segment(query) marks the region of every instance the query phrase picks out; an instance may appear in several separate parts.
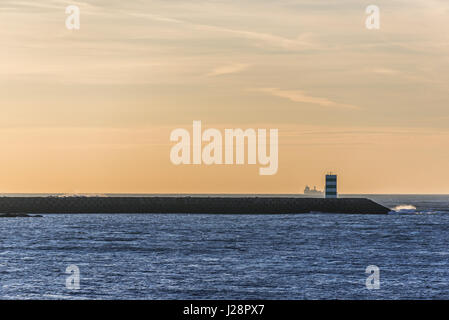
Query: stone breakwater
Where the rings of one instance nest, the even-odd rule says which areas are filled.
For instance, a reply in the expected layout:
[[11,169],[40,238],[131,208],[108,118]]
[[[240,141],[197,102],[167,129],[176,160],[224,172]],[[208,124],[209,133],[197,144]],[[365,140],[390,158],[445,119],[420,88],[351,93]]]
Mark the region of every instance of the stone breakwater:
[[0,197],[0,213],[29,213],[33,214],[50,213],[74,214],[79,213],[154,213],[229,214],[277,214],[324,213],[371,214],[386,214],[391,210],[366,198],[348,198],[330,199],[312,198],[252,196],[240,197],[198,196],[158,196],[136,197],[74,197]]

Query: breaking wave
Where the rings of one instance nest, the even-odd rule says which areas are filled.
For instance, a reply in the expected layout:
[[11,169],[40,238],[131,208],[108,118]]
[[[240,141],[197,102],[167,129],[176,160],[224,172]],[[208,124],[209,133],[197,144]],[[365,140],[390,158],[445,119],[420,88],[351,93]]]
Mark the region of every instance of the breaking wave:
[[415,206],[402,204],[403,205],[397,205],[396,207],[392,208],[390,214],[415,214],[417,215],[422,214],[420,215],[432,214],[445,213],[442,211],[422,210],[418,210]]
[[395,207],[392,210],[399,213],[414,213],[418,210],[417,209],[415,206],[411,205],[399,205]]

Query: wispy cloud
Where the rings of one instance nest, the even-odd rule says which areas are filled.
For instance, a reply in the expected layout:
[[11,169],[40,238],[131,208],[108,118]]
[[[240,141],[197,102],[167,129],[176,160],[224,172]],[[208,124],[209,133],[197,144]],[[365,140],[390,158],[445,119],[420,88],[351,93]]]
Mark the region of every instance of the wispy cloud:
[[231,64],[229,65],[221,66],[214,69],[207,75],[210,76],[218,76],[237,73],[244,71],[250,66],[247,64]]
[[418,69],[411,71],[407,70],[404,72],[396,69],[386,68],[381,67],[379,68],[371,68],[365,69],[365,72],[374,74],[382,76],[395,77],[403,80],[407,80],[407,82],[412,82],[433,83],[443,83],[443,82],[436,80],[429,76],[427,71]]
[[321,44],[311,41],[312,33],[304,33],[294,38],[290,38],[268,33],[245,30],[235,28],[231,28],[199,23],[159,15],[139,13],[128,13],[129,15],[161,22],[179,24],[183,24],[187,26],[198,30],[231,35],[238,38],[249,39],[262,42],[266,45],[269,45],[273,47],[281,48],[287,50],[298,50],[315,49],[323,46]]
[[96,6],[86,1],[66,0],[59,0],[37,1],[29,1],[7,0],[3,0],[1,4],[1,9],[11,9],[28,11],[37,9],[41,10],[45,10],[52,9],[60,11],[64,11],[65,7],[71,5],[75,5],[83,7],[83,14],[89,14],[91,9],[95,9]]
[[390,75],[395,75],[401,73],[397,70],[396,70],[388,68],[372,68],[367,70],[369,72],[377,74]]
[[143,13],[134,13],[122,12],[127,14],[129,14],[128,15],[142,18],[146,18],[152,20],[160,22],[173,23],[180,24],[185,23],[185,21],[173,18],[157,15],[153,14]]
[[200,24],[193,24],[194,27],[200,30],[205,30],[223,33],[231,34],[237,37],[261,41],[268,45],[281,48],[288,50],[297,50],[314,49],[320,46],[316,43],[312,43],[306,39],[312,35],[308,34],[304,34],[300,35],[296,38],[288,38],[272,34],[235,29],[214,26],[210,25]]
[[354,105],[336,102],[328,99],[329,98],[317,97],[311,96],[303,91],[299,90],[284,90],[277,88],[260,88],[258,89],[253,89],[256,91],[262,92],[273,96],[287,99],[294,102],[317,105],[325,107],[337,108],[346,109],[351,109],[356,110],[361,108]]

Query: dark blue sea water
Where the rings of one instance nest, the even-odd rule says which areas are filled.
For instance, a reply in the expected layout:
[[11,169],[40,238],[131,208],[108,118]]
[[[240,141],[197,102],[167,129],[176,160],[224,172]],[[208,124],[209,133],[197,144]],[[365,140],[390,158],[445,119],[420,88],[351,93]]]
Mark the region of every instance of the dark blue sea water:
[[[383,216],[324,214],[290,215],[132,215],[46,215],[42,218],[0,218],[0,298],[5,299],[413,299],[449,299],[449,196],[371,196],[369,197],[400,212]],[[365,270],[368,265],[377,265],[380,270],[380,290],[368,290],[365,285],[366,277]],[[73,264],[79,267],[80,273],[80,290],[66,289],[66,267]]]

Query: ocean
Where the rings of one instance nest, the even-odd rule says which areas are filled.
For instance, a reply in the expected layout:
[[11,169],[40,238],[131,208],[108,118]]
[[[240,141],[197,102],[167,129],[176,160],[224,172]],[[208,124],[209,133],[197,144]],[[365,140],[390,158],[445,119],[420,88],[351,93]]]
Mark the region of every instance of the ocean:
[[[43,218],[0,218],[0,299],[7,299],[434,299],[449,299],[449,195],[362,195],[393,209],[389,215],[302,214],[298,215],[189,215],[185,214],[57,215],[45,214]],[[367,266],[376,266],[379,271],[379,289],[367,289]],[[79,289],[75,290],[66,283],[74,275],[66,273],[68,267],[74,265],[79,271]]]

